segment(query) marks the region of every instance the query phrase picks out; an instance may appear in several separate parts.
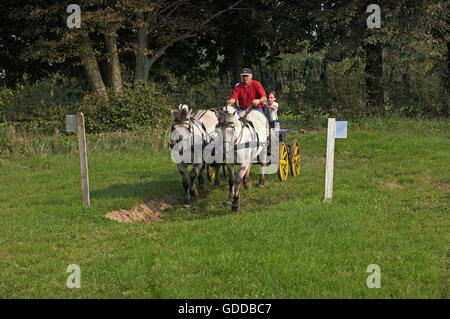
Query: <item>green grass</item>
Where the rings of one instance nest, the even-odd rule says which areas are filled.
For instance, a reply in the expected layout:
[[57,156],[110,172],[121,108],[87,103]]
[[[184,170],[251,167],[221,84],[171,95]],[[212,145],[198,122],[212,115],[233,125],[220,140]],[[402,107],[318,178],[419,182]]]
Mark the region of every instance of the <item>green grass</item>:
[[[79,161],[72,146],[65,152],[49,155],[39,153],[30,157],[21,156],[0,161],[0,298],[448,298],[449,194],[450,125],[448,121],[427,122],[402,119],[372,119],[349,124],[348,139],[336,141],[334,190],[332,203],[323,203],[326,142],[326,130],[304,134],[290,133],[288,139],[298,138],[301,146],[302,168],[300,176],[281,183],[275,175],[267,176],[265,189],[241,190],[241,209],[237,214],[222,205],[228,195],[224,180],[220,189],[207,188],[188,210],[181,207],[182,195],[181,179],[166,150],[154,150],[147,144],[133,141],[131,136],[87,137],[97,145],[88,154],[92,206],[88,209],[81,207]],[[108,211],[131,208],[146,199],[165,196],[175,196],[180,204],[165,213],[163,222],[148,224],[123,224],[103,217]],[[381,289],[369,289],[366,285],[368,264],[378,264],[381,269]],[[81,289],[68,289],[66,269],[71,263],[81,266]],[[253,186],[257,181],[257,166],[252,174]]]

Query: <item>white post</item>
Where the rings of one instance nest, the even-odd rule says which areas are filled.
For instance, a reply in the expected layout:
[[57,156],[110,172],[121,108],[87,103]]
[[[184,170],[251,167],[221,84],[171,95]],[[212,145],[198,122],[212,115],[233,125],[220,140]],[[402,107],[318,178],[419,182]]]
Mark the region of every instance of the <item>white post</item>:
[[327,147],[326,160],[326,165],[325,188],[325,194],[324,201],[330,201],[332,198],[333,179],[334,159],[335,137],[336,122],[335,118],[329,118],[328,121]]
[[77,122],[78,138],[80,161],[82,193],[83,206],[90,206],[89,183],[88,174],[88,170],[87,153],[85,131],[84,116],[82,112],[77,112]]

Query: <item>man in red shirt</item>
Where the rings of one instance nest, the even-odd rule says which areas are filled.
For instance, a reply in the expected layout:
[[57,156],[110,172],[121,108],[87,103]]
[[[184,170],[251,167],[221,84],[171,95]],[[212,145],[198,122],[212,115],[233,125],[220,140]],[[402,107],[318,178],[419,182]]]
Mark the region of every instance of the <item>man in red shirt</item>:
[[252,80],[252,71],[248,68],[244,68],[241,74],[241,83],[237,84],[233,91],[232,97],[227,101],[227,105],[233,105],[237,100],[240,111],[245,110],[252,106],[257,109],[263,113],[262,109],[263,105],[267,100],[265,91],[261,83],[255,80]]

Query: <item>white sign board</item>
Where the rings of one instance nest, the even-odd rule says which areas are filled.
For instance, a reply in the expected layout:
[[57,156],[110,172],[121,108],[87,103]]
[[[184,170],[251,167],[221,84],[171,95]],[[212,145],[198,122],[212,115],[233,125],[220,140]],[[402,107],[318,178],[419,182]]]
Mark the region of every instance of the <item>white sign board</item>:
[[77,132],[77,116],[75,115],[66,115],[66,132]]
[[347,138],[347,121],[336,121],[335,138]]

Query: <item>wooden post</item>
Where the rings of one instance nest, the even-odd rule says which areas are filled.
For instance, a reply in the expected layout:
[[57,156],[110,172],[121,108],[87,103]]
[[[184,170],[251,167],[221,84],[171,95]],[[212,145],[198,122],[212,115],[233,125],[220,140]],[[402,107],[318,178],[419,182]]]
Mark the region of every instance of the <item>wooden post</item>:
[[78,138],[80,161],[81,174],[82,194],[83,206],[90,206],[89,184],[88,173],[87,150],[86,146],[85,127],[84,116],[82,112],[77,112],[77,124]]
[[335,136],[336,122],[335,118],[328,118],[327,142],[326,165],[325,188],[325,194],[324,201],[330,201],[332,198],[333,179],[334,161]]

